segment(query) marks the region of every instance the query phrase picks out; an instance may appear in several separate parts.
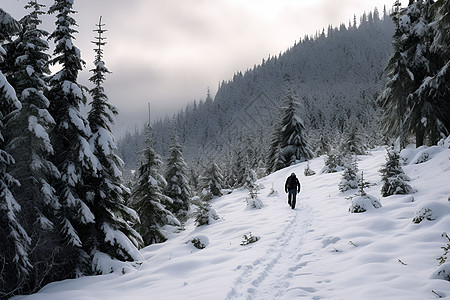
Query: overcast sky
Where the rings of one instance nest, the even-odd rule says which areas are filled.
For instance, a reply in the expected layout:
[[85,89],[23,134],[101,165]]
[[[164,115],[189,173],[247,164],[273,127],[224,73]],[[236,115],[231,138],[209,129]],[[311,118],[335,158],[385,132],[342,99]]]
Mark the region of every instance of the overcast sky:
[[[101,14],[108,30],[106,34],[108,44],[105,48],[105,63],[113,73],[108,76],[105,87],[110,100],[124,113],[134,109],[145,113],[148,101],[152,103],[153,114],[172,113],[184,107],[186,103],[205,98],[208,86],[215,95],[219,81],[231,79],[235,71],[243,71],[260,63],[263,58],[283,52],[306,34],[311,35],[330,24],[337,27],[341,22],[347,25],[355,13],[358,19],[365,12],[373,11],[376,6],[382,14],[384,5],[390,10],[394,0],[124,0],[75,0],[75,9],[79,12],[74,16],[79,26],[75,44],[82,50],[82,56],[86,63],[86,69],[80,76],[80,81],[89,87],[88,79],[94,55],[92,41],[95,35],[93,30]],[[19,20],[26,12],[23,7],[28,0],[2,0],[1,7]],[[52,31],[55,15],[45,17],[44,26],[48,31]],[[51,0],[39,0],[48,7],[54,2]]]

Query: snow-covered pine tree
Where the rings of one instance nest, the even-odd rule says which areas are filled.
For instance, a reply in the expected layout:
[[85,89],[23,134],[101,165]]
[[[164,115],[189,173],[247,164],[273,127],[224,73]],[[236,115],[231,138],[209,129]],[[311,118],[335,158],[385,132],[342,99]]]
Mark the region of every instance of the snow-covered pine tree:
[[331,151],[327,156],[326,161],[325,159],[325,164],[320,173],[334,173],[339,171],[343,169],[342,168],[343,162],[342,161],[343,159],[341,155],[335,151]]
[[197,227],[210,224],[219,219],[219,217],[216,212],[212,207],[211,203],[210,203],[214,196],[209,188],[204,188],[201,192],[200,197],[195,197],[193,200],[193,204],[197,205],[197,209],[194,214],[195,219],[195,223]]
[[269,173],[272,173],[283,168],[284,168],[286,161],[281,150],[281,131],[283,127],[281,121],[281,112],[280,110],[278,119],[280,120],[273,125],[273,130],[271,134],[270,146],[269,147],[267,160],[267,164],[266,168]]
[[[32,267],[28,256],[30,249],[31,240],[24,228],[22,226],[18,215],[21,208],[10,190],[19,185],[19,183],[12,175],[8,173],[8,168],[14,163],[14,159],[9,153],[5,151],[4,128],[3,120],[6,114],[10,112],[21,108],[21,104],[18,100],[15,91],[6,78],[0,70],[0,238],[2,241],[0,244],[0,279],[0,298],[5,299],[21,291],[25,284]],[[0,62],[2,64],[7,53],[1,44],[20,29],[19,23],[10,16],[10,15],[0,8]]]
[[[192,194],[197,194],[200,188],[200,182],[198,172],[194,166],[192,165],[194,164],[190,164],[189,171],[188,169],[189,175],[188,180],[189,178],[189,184],[191,187],[192,188],[191,191]],[[197,164],[198,166],[198,163]]]
[[186,172],[187,172],[188,167],[184,159],[182,152],[182,148],[178,141],[177,135],[174,128],[172,145],[169,150],[169,157],[167,161],[167,168],[165,176],[167,183],[164,194],[171,198],[173,202],[169,208],[181,221],[186,221],[190,206],[191,192],[191,188],[188,181]]
[[343,192],[353,189],[357,189],[358,187],[359,176],[358,171],[357,160],[356,156],[347,156],[343,158],[344,166],[344,170],[339,185],[339,189],[342,193]]
[[319,156],[330,153],[331,152],[330,141],[326,133],[321,133],[319,139],[316,151],[315,152],[316,156]]
[[400,161],[400,156],[398,152],[392,148],[388,148],[387,151],[386,163],[385,164],[380,171],[382,177],[383,185],[381,191],[382,196],[385,197],[395,194],[409,194],[413,192],[412,187],[407,183],[410,179],[404,172],[401,166]]
[[296,163],[308,160],[312,158],[313,154],[307,141],[305,136],[306,132],[303,122],[297,113],[299,105],[296,101],[295,95],[289,90],[283,102],[280,138],[280,145],[282,157],[285,159],[284,167],[292,165]]
[[224,160],[232,163],[227,164],[222,167],[223,172],[224,182],[223,181],[224,186],[228,188],[228,187],[232,188],[235,187],[236,181],[236,176],[235,176],[237,168],[235,166],[235,162],[234,158],[235,156],[231,154],[231,151],[227,153],[225,158],[224,159]]
[[81,58],[80,50],[73,44],[76,22],[72,15],[76,12],[73,10],[74,0],[55,0],[54,4],[49,9],[49,14],[56,14],[55,29],[50,37],[56,44],[50,64],[55,65],[60,65],[61,69],[50,78],[50,89],[46,95],[50,102],[49,111],[56,123],[50,130],[50,137],[54,150],[51,160],[61,173],[61,179],[54,186],[61,205],[60,221],[61,243],[64,243],[60,258],[62,261],[59,265],[62,278],[72,277],[79,273],[91,273],[91,264],[89,255],[83,247],[83,243],[89,238],[87,228],[90,224],[95,222],[93,213],[90,208],[92,203],[87,194],[92,191],[87,179],[97,172],[98,161],[92,152],[88,141],[91,136],[91,131],[87,121],[80,112],[80,106],[86,102],[85,92],[86,88],[78,83],[78,73],[82,70],[84,63]]
[[246,169],[245,174],[244,179],[245,177],[244,183],[244,187],[248,189],[249,191],[258,189],[258,187],[256,183],[257,179],[256,173],[253,169],[249,168]]
[[221,190],[223,187],[223,176],[222,176],[220,168],[218,166],[214,161],[210,160],[207,167],[205,169],[202,177],[201,178],[201,185],[202,193],[208,192],[208,191],[214,196],[222,196],[222,194]]
[[374,185],[364,179],[364,172],[361,172],[361,176],[359,177],[358,184],[358,188],[357,195],[362,196],[366,196],[367,194],[365,190],[365,188],[372,187],[370,186]]
[[201,197],[196,199],[194,202],[197,206],[197,210],[194,215],[195,215],[195,223],[197,227],[205,225],[208,225],[219,219],[219,217],[216,212],[212,207],[210,201],[212,200],[213,196],[210,191],[204,191],[204,193]]
[[[4,77],[6,77],[10,85],[12,85],[10,73],[10,67],[15,59],[14,51],[15,49],[13,42],[13,38],[17,37],[20,33],[22,29],[20,23],[16,20],[8,13],[1,8],[0,9],[0,47],[1,45],[0,52],[1,59],[0,62],[0,68],[2,73]],[[7,105],[4,106],[6,107],[0,108],[4,111],[6,109]]]
[[245,144],[244,151],[244,155],[248,168],[255,170],[257,169],[258,163],[258,154],[259,150],[262,150],[262,147],[256,146],[255,143],[257,143],[256,138],[257,137],[253,137],[247,136],[246,141],[244,141],[244,146]]
[[340,153],[343,153],[345,155],[365,155],[366,153],[366,149],[367,147],[363,141],[363,140],[362,134],[358,132],[358,130],[356,126],[352,126],[351,129],[347,128],[344,132],[340,147]]
[[363,172],[362,171],[358,183],[359,190],[357,192],[356,197],[352,198],[352,202],[349,208],[349,212],[354,213],[361,213],[373,208],[378,208],[382,207],[381,202],[375,197],[366,193],[364,188],[372,186],[370,182],[365,181]]
[[262,202],[258,197],[259,186],[256,184],[257,178],[256,172],[253,169],[249,168],[246,172],[245,181],[244,186],[248,189],[250,197],[246,199],[247,203],[247,208],[255,209],[259,209],[263,207],[263,203]]
[[227,180],[230,184],[231,187],[236,188],[240,187],[244,184],[245,176],[245,169],[247,162],[244,152],[243,148],[244,146],[242,141],[242,137],[241,136],[240,141],[240,142],[234,152],[233,158],[233,162],[231,168],[231,173],[228,179]]
[[137,248],[143,243],[142,238],[129,224],[139,223],[139,218],[134,210],[126,206],[123,195],[129,191],[122,183],[122,176],[121,169],[123,164],[120,158],[115,154],[116,144],[110,126],[113,122],[113,116],[118,114],[117,110],[112,104],[108,103],[108,98],[104,90],[103,84],[106,78],[106,74],[110,73],[103,60],[103,47],[106,43],[104,35],[105,30],[100,16],[96,31],[97,35],[93,42],[96,46],[95,51],[94,69],[90,70],[93,74],[89,79],[95,86],[89,91],[92,97],[91,108],[88,115],[88,119],[92,132],[90,143],[94,148],[94,153],[99,162],[98,173],[89,180],[91,188],[91,198],[88,204],[95,218],[95,222],[89,226],[89,237],[84,246],[93,258],[93,269],[100,272],[104,268],[96,265],[100,257],[108,256],[112,259],[130,261],[143,259]]
[[47,90],[46,77],[50,72],[48,65],[49,55],[45,53],[49,49],[47,41],[43,39],[49,34],[40,28],[43,5],[35,1],[29,1],[25,8],[32,10],[20,22],[22,26],[22,31],[14,42],[14,64],[10,66],[12,81],[18,96],[22,104],[22,109],[9,114],[7,123],[8,133],[4,135],[8,138],[8,151],[14,158],[16,162],[11,169],[11,174],[20,181],[21,185],[13,190],[15,197],[22,208],[23,219],[22,224],[28,233],[32,237],[31,244],[32,251],[29,256],[33,266],[32,273],[27,284],[28,292],[36,291],[51,280],[52,266],[59,247],[58,240],[59,233],[55,227],[58,223],[60,205],[52,185],[59,176],[59,172],[52,162],[47,159],[53,154],[53,149],[48,133],[49,128],[55,123],[48,111],[49,101],[43,94]]
[[[411,0],[407,8],[402,11],[402,21],[407,30],[406,34],[402,39],[404,50],[403,56],[406,56],[408,68],[414,76],[412,83],[412,92],[408,97],[408,106],[409,112],[405,121],[405,124],[410,132],[415,133],[417,147],[423,145],[427,138],[431,144],[436,144],[440,138],[442,133],[446,134],[448,129],[443,127],[443,122],[439,118],[441,109],[438,105],[439,99],[435,99],[429,96],[426,92],[422,92],[421,88],[423,84],[427,85],[436,71],[435,60],[431,51],[431,45],[434,38],[434,28],[436,25],[433,15],[433,1]],[[444,81],[444,90],[448,90],[448,81]]]
[[310,168],[310,162],[308,161],[306,166],[304,170],[304,175],[307,176],[311,176],[316,174],[316,172]]
[[407,143],[407,133],[404,124],[406,116],[407,98],[412,88],[412,81],[414,76],[408,68],[406,59],[404,55],[404,46],[402,40],[405,33],[405,25],[401,20],[400,8],[401,4],[399,0],[394,3],[394,9],[391,16],[396,28],[393,37],[393,44],[394,52],[390,58],[384,73],[387,81],[383,90],[377,100],[380,104],[382,116],[380,122],[381,127],[383,132],[388,135],[397,138],[398,142],[398,147],[400,150],[405,148]]
[[152,147],[152,129],[148,124],[147,129],[146,147],[142,152],[142,157],[141,164],[138,171],[138,181],[133,188],[131,198],[131,207],[135,209],[139,216],[141,224],[137,224],[138,230],[142,237],[145,245],[164,242],[167,239],[163,229],[164,225],[181,226],[179,221],[167,208],[173,200],[163,194],[162,191],[167,182],[159,172],[162,162],[160,156],[156,153]]
[[450,47],[448,46],[450,43],[450,1],[435,1],[431,6],[429,10],[430,18],[433,22],[429,25],[433,31],[433,39],[430,48],[430,62],[432,67],[428,76],[423,81],[420,87],[415,93],[417,98],[421,99],[424,98],[428,99],[437,109],[438,120],[442,122],[441,128],[444,134],[450,133],[450,100],[450,90],[449,86],[450,78]]

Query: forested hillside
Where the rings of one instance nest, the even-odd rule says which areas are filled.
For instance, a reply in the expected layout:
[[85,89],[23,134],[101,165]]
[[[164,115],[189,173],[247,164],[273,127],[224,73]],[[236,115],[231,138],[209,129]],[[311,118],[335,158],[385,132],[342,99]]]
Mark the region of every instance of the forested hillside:
[[[153,124],[154,132],[154,149],[162,155],[166,157],[174,127],[179,136],[186,159],[191,163],[195,163],[213,158],[219,163],[236,161],[239,152],[252,153],[248,159],[265,164],[271,133],[278,118],[281,103],[288,90],[292,90],[300,105],[298,114],[304,121],[309,141],[315,153],[320,154],[338,147],[347,134],[355,133],[367,143],[372,145],[380,141],[382,137],[377,132],[378,110],[376,100],[384,84],[383,72],[392,51],[392,38],[394,27],[391,19],[383,12],[381,16],[376,8],[375,11],[361,17],[359,21],[354,20],[347,25],[325,29],[314,36],[307,36],[283,53],[263,59],[261,64],[244,72],[238,71],[231,80],[221,82],[217,93],[214,98],[208,92],[205,100],[195,101],[171,119],[159,120]],[[137,151],[143,147],[144,138],[141,132],[129,134],[119,142],[119,153],[123,158],[128,169],[135,169],[138,161]]]

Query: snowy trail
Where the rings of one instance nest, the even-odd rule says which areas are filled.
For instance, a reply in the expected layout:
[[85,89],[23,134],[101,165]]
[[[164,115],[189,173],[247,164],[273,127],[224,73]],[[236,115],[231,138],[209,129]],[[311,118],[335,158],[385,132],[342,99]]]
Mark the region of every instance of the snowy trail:
[[[370,155],[358,156],[358,164],[366,180],[377,184],[365,191],[381,199],[383,206],[360,214],[349,214],[349,198],[355,191],[342,193],[337,189],[342,173],[320,174],[325,159],[319,158],[310,161],[311,169],[318,173],[313,176],[302,176],[306,162],[276,172],[260,180],[260,196],[265,206],[258,210],[245,208],[248,191],[240,188],[211,202],[221,219],[207,226],[196,227],[192,218],[186,225],[185,230],[173,234],[165,243],[151,245],[141,250],[146,260],[137,266],[132,266],[126,274],[118,273],[67,280],[50,284],[34,295],[18,296],[13,300],[76,300],[129,299],[138,300],[159,299],[171,300],[188,299],[250,299],[254,300],[329,299],[349,300],[372,299],[435,299],[439,296],[450,300],[450,282],[436,277],[437,270],[450,264],[438,266],[437,258],[443,255],[442,247],[448,242],[442,235],[450,229],[450,187],[448,183],[450,176],[450,146],[404,150],[404,156],[408,161],[404,168],[417,192],[411,195],[380,196],[381,182],[379,170],[385,159],[385,148],[373,149]],[[299,175],[302,186],[295,212],[288,207],[284,190],[285,180],[293,172]],[[425,219],[419,224],[412,222],[413,217],[425,207],[433,210],[434,220]],[[241,246],[243,235],[250,233],[261,238],[257,243]],[[190,241],[194,238],[200,238],[206,247],[198,250]],[[427,162],[416,164],[413,159],[423,157],[426,153],[430,158]]]
[[[302,249],[304,238],[310,227],[312,218],[312,209],[307,205],[300,203],[293,212],[286,204],[286,213],[290,215],[285,221],[285,229],[264,254],[256,259],[250,264],[237,267],[242,271],[239,277],[235,279],[233,287],[226,297],[227,300],[236,299],[273,299],[282,297],[291,289],[300,289],[297,287],[293,287],[294,273],[300,269],[305,263],[299,262],[304,254]],[[306,287],[302,289],[308,294],[315,290],[311,288]],[[279,201],[285,203],[284,199]]]

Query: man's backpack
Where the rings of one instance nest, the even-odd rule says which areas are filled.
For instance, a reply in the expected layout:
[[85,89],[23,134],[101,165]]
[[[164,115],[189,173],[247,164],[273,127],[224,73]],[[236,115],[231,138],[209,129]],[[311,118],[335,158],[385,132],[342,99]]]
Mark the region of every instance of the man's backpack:
[[287,180],[287,184],[288,190],[296,189],[297,187],[296,181],[296,177],[290,176]]

